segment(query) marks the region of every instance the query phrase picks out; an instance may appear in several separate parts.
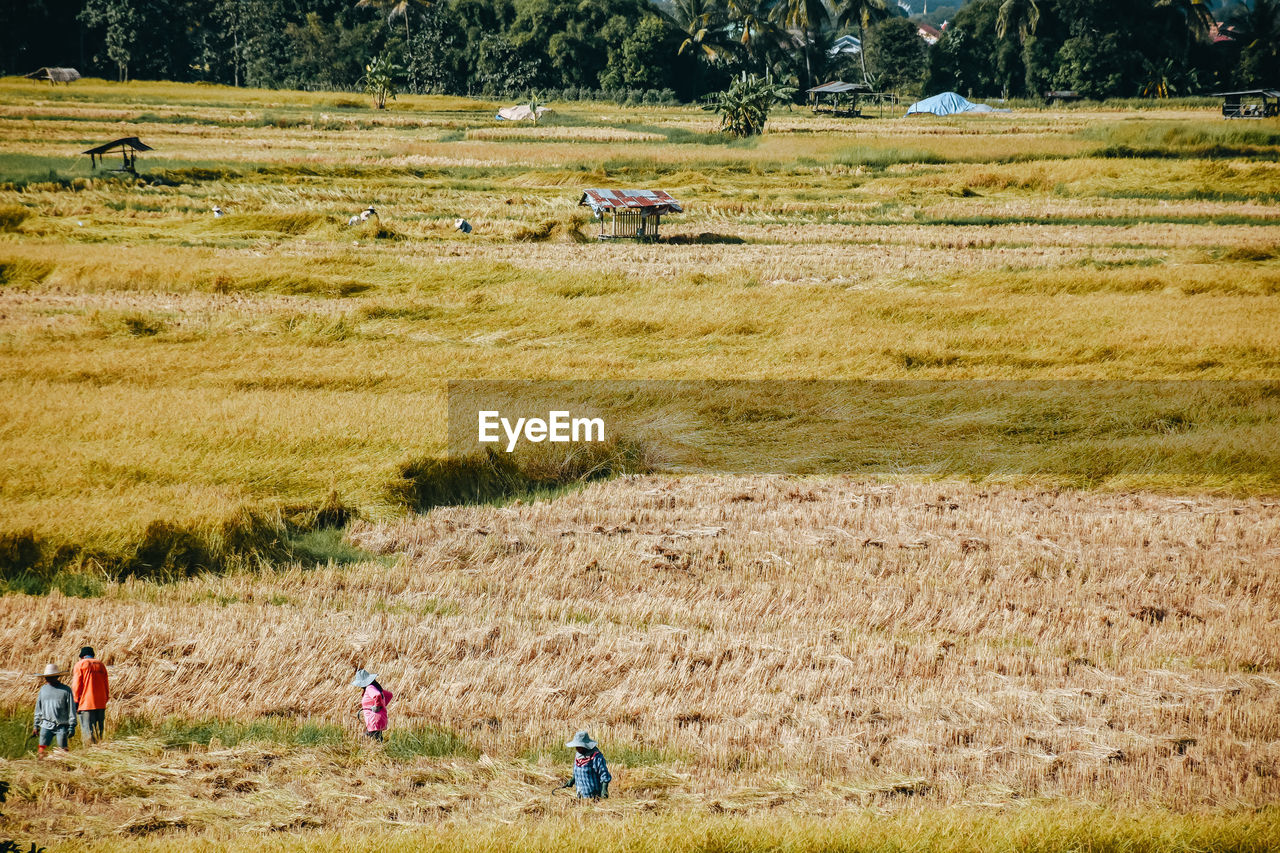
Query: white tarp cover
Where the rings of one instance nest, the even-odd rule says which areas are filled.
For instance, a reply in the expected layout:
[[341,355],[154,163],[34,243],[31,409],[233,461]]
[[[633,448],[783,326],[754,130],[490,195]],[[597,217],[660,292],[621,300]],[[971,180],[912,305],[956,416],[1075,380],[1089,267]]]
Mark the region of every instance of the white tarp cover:
[[985,104],[975,104],[954,92],[945,92],[912,104],[908,109],[906,115],[929,113],[941,116],[945,116],[960,113],[967,113],[1008,112],[1008,110],[996,110]]
[[[534,113],[527,104],[522,104],[499,109],[496,118],[500,120],[518,121],[527,120],[532,120],[534,117]],[[546,107],[538,106],[536,116],[540,118],[549,111]]]

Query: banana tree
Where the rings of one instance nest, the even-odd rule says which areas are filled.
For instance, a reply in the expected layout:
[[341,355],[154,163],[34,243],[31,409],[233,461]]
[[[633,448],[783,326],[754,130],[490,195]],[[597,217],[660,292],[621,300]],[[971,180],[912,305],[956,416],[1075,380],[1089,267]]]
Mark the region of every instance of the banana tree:
[[796,89],[775,83],[771,77],[759,77],[744,73],[732,82],[728,90],[718,94],[715,102],[707,107],[721,115],[721,129],[729,134],[742,138],[762,133],[772,106],[777,103],[788,102],[795,95]]

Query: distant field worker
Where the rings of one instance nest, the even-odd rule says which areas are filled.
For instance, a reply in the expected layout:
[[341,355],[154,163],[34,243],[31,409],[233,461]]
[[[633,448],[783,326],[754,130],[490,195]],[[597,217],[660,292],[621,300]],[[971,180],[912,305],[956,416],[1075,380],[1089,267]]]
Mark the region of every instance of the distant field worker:
[[567,788],[571,787],[576,788],[578,798],[588,798],[592,799],[609,797],[609,785],[612,778],[603,755],[598,749],[598,743],[590,738],[586,730],[577,733],[574,738],[565,745],[576,749],[577,753],[574,760],[573,777],[561,787]]
[[38,736],[38,756],[43,757],[48,746],[55,742],[59,748],[65,751],[70,737],[74,735],[76,724],[75,705],[71,690],[60,682],[60,676],[65,675],[66,670],[59,670],[55,664],[49,663],[38,677],[43,678],[45,683],[41,686],[37,698],[34,713],[33,733]]
[[383,688],[377,680],[377,676],[362,668],[357,670],[351,686],[363,689],[361,704],[361,714],[368,738],[381,742],[383,738],[383,733],[388,727],[388,716],[387,707],[394,698],[392,692]]
[[86,745],[101,741],[104,733],[105,711],[109,698],[108,676],[106,666],[96,658],[94,648],[86,646],[81,649],[78,661],[73,668],[71,691],[77,706],[77,712],[82,737]]

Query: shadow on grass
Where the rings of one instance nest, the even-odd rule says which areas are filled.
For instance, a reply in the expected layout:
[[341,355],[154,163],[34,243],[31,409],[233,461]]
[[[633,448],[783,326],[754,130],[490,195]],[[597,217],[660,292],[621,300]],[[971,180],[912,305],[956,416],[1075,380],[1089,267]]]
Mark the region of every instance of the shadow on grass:
[[[201,574],[258,569],[267,565],[289,562],[349,564],[381,559],[344,541],[344,530],[357,514],[333,493],[321,504],[242,510],[222,519],[183,525],[161,520],[150,523],[139,538],[109,551],[73,543],[59,544],[40,537],[34,530],[0,531],[0,593],[45,594],[56,588],[67,596],[92,597],[103,594],[105,582],[136,578],[168,583]],[[393,500],[408,510],[422,511],[435,506],[502,503],[519,498],[550,498],[589,481],[647,469],[642,447],[612,442],[560,456],[549,454],[517,463],[496,454],[451,459],[423,458],[402,463],[389,487]]]
[[491,450],[471,456],[441,458],[433,457],[410,460],[400,466],[398,479],[392,488],[392,500],[408,509],[421,512],[436,506],[494,504],[517,499],[532,499],[555,496],[574,486],[620,474],[648,470],[643,447],[608,441],[562,456],[549,455],[517,461]]
[[216,521],[188,525],[159,520],[150,523],[138,539],[110,551],[73,544],[57,544],[41,537],[32,529],[0,532],[0,594],[12,592],[40,595],[56,589],[69,596],[94,597],[103,593],[104,582],[136,577],[161,582],[175,581],[207,572],[222,572],[286,561],[351,563],[377,558],[343,542],[343,529],[355,516],[355,511],[343,503],[333,493],[319,505],[293,505],[268,511],[244,510]]
[[739,245],[748,242],[743,238],[738,236],[706,232],[702,232],[696,235],[682,234],[676,234],[661,238],[661,242],[673,245]]

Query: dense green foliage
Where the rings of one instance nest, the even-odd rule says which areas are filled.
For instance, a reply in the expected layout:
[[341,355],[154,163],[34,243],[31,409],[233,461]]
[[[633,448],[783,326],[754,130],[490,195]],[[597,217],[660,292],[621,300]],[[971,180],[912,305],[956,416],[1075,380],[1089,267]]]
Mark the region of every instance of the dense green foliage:
[[133,0],[37,0],[12,11],[14,25],[5,32],[0,67],[5,73],[22,73],[43,65],[69,65],[89,74],[114,78],[166,79],[281,88],[362,90],[367,69],[379,55],[404,69],[397,86],[401,91],[482,94],[516,94],[532,89],[676,90],[686,98],[695,94],[689,83],[693,57],[678,57],[678,30],[646,0],[448,0],[437,3],[273,0],[162,0],[144,5]]
[[1198,0],[976,0],[960,10],[931,54],[927,89],[932,92],[949,90],[984,96],[1041,96],[1049,90],[1072,90],[1087,98],[1186,95],[1239,86],[1273,86],[1280,82],[1280,62],[1277,57],[1280,34],[1276,0],[1253,0],[1251,8],[1238,3],[1212,10]]
[[[1180,96],[1239,86],[1273,86],[1280,83],[1280,0],[1081,0],[974,0],[956,10],[937,45],[927,46],[903,8],[886,0],[372,0],[154,0],[36,0],[10,5],[0,47],[0,71],[20,74],[42,65],[69,65],[95,76],[213,82],[262,87],[360,91],[368,87],[368,69],[376,59],[401,71],[380,90],[502,96],[542,92],[557,100],[601,96],[625,102],[692,100],[723,89],[743,73],[768,76],[798,90],[832,79],[871,80],[879,88],[911,95],[949,90],[980,97],[1042,97],[1047,90],[1072,90],[1087,98]],[[841,34],[854,34],[868,49],[832,49]],[[915,20],[937,21],[937,8]]]
[[878,88],[887,91],[917,91],[926,73],[928,58],[927,43],[919,37],[917,25],[902,17],[891,17],[880,22],[868,31],[866,45],[869,66],[876,69],[875,83]]

